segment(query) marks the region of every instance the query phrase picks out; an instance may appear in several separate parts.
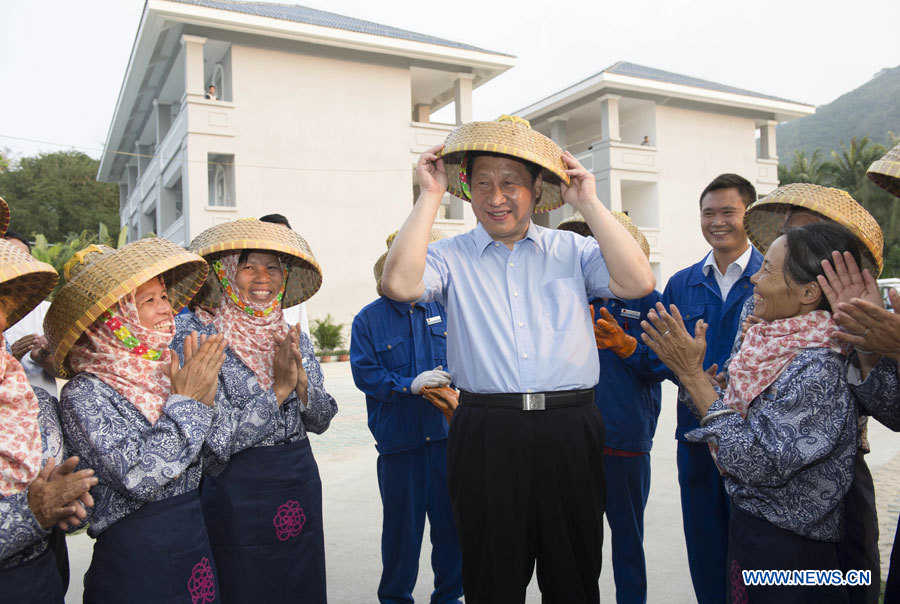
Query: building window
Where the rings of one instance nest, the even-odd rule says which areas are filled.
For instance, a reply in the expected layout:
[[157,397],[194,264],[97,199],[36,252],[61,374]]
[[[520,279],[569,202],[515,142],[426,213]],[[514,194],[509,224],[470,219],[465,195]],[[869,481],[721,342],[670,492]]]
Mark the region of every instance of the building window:
[[234,182],[234,155],[208,154],[208,174],[209,196],[208,205],[218,207],[235,207]]

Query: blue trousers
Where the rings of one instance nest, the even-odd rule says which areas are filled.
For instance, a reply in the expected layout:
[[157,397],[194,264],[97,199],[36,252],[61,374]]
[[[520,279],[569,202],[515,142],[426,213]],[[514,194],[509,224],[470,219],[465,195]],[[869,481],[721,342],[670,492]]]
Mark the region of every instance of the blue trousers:
[[720,474],[712,459],[707,444],[679,441],[677,448],[677,462],[681,499],[684,532],[691,578],[698,604],[723,604],[727,599],[727,564],[730,503]]
[[618,604],[647,603],[647,583],[645,557],[643,548],[644,514],[650,487],[650,456],[648,452],[637,456],[603,455],[606,484],[606,517],[611,530],[613,567],[616,590],[616,600]]
[[383,571],[378,590],[379,601],[384,604],[413,603],[412,592],[416,584],[426,513],[431,527],[432,554],[431,558],[435,588],[431,596],[431,603],[458,603],[463,593],[461,556],[447,486],[447,440],[440,440],[409,451],[380,455],[376,464],[383,509],[382,551]]

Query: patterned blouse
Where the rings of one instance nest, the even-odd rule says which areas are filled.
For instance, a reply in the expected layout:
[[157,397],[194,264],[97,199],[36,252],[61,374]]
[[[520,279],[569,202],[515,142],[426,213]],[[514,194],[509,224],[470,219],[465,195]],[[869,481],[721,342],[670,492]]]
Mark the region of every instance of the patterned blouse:
[[898,361],[884,355],[873,368],[862,383],[850,386],[861,408],[877,420],[893,431],[900,431],[900,380],[898,380]]
[[[224,449],[214,450],[205,448],[203,452],[204,472],[214,475],[221,473],[232,454],[252,446],[268,446],[292,443],[307,438],[307,432],[320,434],[328,428],[331,420],[337,414],[337,402],[324,388],[324,375],[314,353],[312,343],[305,334],[301,332],[299,344],[308,376],[308,405],[303,405],[293,391],[274,415],[276,427],[262,435],[256,426],[233,421],[236,446],[229,450]],[[226,347],[226,359],[220,371],[217,399],[221,396],[227,400],[227,404],[236,414],[253,415],[253,409],[264,409],[278,408],[273,388],[263,391],[252,371],[230,349]],[[204,336],[217,334],[214,324],[203,325],[194,314],[187,312],[176,317],[176,333],[172,347],[183,357],[184,340],[193,330]]]
[[[28,506],[26,490],[7,497],[0,496],[0,568],[7,569],[32,560],[44,553],[47,548],[50,531],[41,528]],[[56,399],[39,387],[33,387],[39,403],[39,422],[43,449],[42,466],[53,456],[58,466],[66,459],[63,442],[62,433],[56,409]]]
[[[772,385],[751,403],[745,420],[737,414],[727,414],[711,419],[706,426],[689,432],[685,437],[694,442],[712,442],[718,444],[717,462],[733,504],[749,514],[810,539],[835,542],[841,538],[842,502],[853,478],[854,458],[858,445],[857,408],[846,379],[847,359],[827,349],[815,348],[801,351]],[[708,414],[727,409],[721,397],[710,406]]]

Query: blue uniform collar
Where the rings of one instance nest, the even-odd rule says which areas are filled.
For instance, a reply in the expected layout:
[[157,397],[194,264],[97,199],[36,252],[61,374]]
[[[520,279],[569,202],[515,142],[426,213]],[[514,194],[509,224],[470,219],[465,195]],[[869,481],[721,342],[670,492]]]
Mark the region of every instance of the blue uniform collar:
[[389,305],[391,307],[400,315],[408,314],[412,307],[419,307],[422,305],[415,303],[411,306],[409,302],[398,302],[389,298],[385,296],[385,299]]
[[[710,278],[714,280],[711,270],[706,274],[703,269],[706,258],[704,255],[704,259],[691,267],[687,280],[687,285],[696,285],[704,283]],[[751,244],[751,255],[745,268],[741,275],[741,279],[748,278],[759,270],[764,256]]]
[[[479,222],[472,232],[476,249],[479,254],[483,254],[484,250],[494,242],[494,241]],[[531,240],[534,244],[535,248],[542,253],[545,251],[542,228],[537,227],[532,220],[523,240]]]

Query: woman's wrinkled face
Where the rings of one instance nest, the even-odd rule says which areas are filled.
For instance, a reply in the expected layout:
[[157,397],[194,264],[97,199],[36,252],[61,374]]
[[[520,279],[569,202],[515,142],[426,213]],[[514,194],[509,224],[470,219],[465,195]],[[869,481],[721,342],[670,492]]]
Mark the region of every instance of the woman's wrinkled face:
[[786,237],[782,236],[774,241],[765,255],[761,268],[750,279],[755,286],[754,297],[754,315],[767,322],[795,316],[801,313],[802,307],[801,295],[802,291],[800,284],[792,282],[783,270],[787,249]]
[[146,328],[169,332],[173,326],[173,311],[168,298],[167,291],[163,282],[160,278],[154,277],[138,287],[135,293],[135,301],[141,325]]
[[283,283],[283,275],[282,268],[279,258],[273,254],[258,252],[251,252],[244,263],[238,263],[235,281],[241,297],[246,302],[258,305],[265,305],[271,303],[280,291]]

